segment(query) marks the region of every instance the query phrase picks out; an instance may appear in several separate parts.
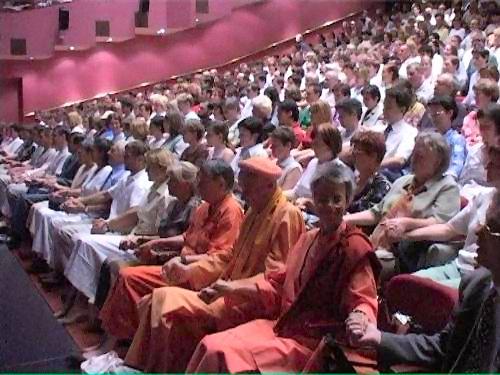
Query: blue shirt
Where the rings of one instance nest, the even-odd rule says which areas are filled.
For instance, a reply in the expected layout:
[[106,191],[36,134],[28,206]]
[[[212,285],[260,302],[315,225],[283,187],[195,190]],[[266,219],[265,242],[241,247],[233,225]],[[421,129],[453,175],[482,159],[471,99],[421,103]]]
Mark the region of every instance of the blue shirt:
[[106,130],[99,134],[98,137],[104,139],[106,139],[110,141],[113,141],[114,137],[113,131],[110,129],[106,129]]
[[444,135],[445,138],[451,150],[451,154],[450,163],[449,167],[445,174],[453,176],[456,180],[460,175],[462,170],[467,156],[467,151],[465,138],[454,129],[449,129]]
[[124,164],[120,164],[118,165],[112,166],[112,171],[106,180],[102,188],[103,191],[107,190],[116,185],[119,180],[123,177],[127,177],[130,172],[125,170],[125,166]]

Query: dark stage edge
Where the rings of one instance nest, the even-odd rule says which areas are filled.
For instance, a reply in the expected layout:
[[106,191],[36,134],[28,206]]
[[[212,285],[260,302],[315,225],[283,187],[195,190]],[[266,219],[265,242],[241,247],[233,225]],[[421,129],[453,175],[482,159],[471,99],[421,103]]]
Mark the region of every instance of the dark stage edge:
[[0,372],[78,372],[68,366],[66,358],[79,352],[75,343],[64,327],[60,325],[54,317],[50,308],[31,281],[18,260],[5,246],[0,246]]

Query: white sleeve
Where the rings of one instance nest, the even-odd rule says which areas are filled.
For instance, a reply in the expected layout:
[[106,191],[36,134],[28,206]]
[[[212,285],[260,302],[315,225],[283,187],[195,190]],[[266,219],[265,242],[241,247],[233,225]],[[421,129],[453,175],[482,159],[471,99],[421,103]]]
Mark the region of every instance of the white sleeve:
[[477,207],[475,200],[471,202],[456,215],[447,222],[452,227],[454,231],[463,235],[467,235],[468,231],[469,223],[471,222],[474,213]]
[[415,145],[415,141],[418,131],[415,127],[409,127],[408,131],[405,131],[406,134],[403,136],[401,141],[396,150],[394,156],[402,158],[407,161],[410,157],[413,151]]

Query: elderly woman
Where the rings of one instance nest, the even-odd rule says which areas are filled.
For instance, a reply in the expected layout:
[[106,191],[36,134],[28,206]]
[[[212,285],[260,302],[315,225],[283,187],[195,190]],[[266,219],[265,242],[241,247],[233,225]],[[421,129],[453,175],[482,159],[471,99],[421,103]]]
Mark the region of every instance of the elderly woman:
[[[342,217],[351,202],[355,188],[354,176],[346,166],[331,164],[317,173],[311,184],[312,194],[319,220],[319,227],[302,235],[295,246],[290,250],[294,256],[289,256],[285,267],[258,280],[251,279],[230,283],[220,280],[212,287],[222,291],[227,304],[244,300],[262,317],[228,330],[206,336],[199,344],[188,365],[187,372],[222,372],[233,373],[256,372],[322,372],[320,356],[313,355],[327,333],[332,334],[337,342],[347,343],[351,337],[346,337],[343,327],[345,321],[356,317],[364,323],[375,323],[377,315],[377,299],[376,282],[379,266],[370,243],[360,230],[342,221]],[[371,366],[375,366],[375,360],[365,353],[357,352],[346,345],[341,345],[341,349],[348,359]]]
[[182,132],[184,142],[190,146],[185,149],[181,155],[180,160],[189,162],[199,167],[207,160],[209,152],[206,145],[202,141],[205,133],[205,129],[200,120],[194,119],[187,119]]
[[422,255],[422,243],[411,243],[400,242],[395,250],[392,243],[393,233],[404,233],[422,227],[438,223],[448,222],[460,209],[460,200],[459,189],[453,177],[444,174],[449,166],[450,156],[450,149],[444,137],[436,132],[423,132],[418,136],[412,158],[412,174],[400,178],[395,181],[391,189],[382,201],[370,209],[360,212],[346,215],[345,220],[350,223],[362,226],[376,226],[371,238],[380,259],[393,260],[395,255],[398,259],[401,270],[408,272],[416,271],[418,267],[419,256]]
[[381,133],[372,131],[363,131],[355,134],[351,140],[352,151],[354,162],[354,166],[357,172],[357,186],[355,191],[353,200],[347,211],[353,213],[364,211],[369,209],[380,202],[390,190],[391,184],[383,174],[379,173],[380,165],[385,155],[386,150],[384,137]]

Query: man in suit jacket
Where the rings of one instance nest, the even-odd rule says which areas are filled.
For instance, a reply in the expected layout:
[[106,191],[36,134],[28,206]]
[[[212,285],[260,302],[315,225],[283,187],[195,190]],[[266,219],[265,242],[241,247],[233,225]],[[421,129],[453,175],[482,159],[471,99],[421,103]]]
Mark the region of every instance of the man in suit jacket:
[[453,372],[500,372],[500,259],[498,252],[500,245],[500,198],[496,196],[487,216],[486,224],[478,232],[478,263],[482,266],[463,278],[460,287],[460,300],[450,322],[442,331],[432,335],[418,334],[398,335],[379,331],[373,324],[362,325],[354,320],[347,320],[347,328],[355,337],[354,345],[375,347],[378,352],[379,367],[385,367],[395,364],[408,364],[426,367],[432,371]]

